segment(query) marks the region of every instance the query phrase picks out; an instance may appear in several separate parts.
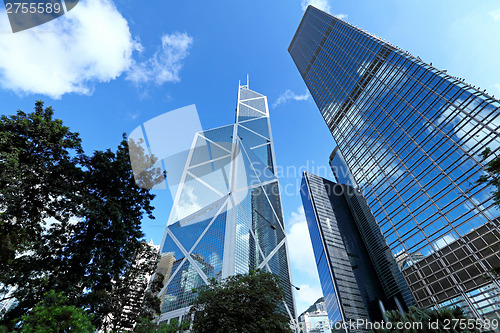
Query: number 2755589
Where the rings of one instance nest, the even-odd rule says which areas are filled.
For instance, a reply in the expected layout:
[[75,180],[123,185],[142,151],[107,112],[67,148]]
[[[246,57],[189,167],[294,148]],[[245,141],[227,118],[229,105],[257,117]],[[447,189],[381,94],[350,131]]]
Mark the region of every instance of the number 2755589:
[[45,13],[47,14],[60,13],[62,9],[60,3],[54,3],[48,2],[44,3],[22,2],[16,2],[14,3],[6,3],[6,10],[7,14],[21,13],[25,14],[29,13],[33,14],[37,13],[41,14]]

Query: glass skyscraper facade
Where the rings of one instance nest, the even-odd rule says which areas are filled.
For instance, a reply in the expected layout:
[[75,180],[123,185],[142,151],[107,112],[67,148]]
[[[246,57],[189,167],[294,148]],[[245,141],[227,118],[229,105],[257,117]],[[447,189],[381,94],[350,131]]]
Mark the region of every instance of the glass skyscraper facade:
[[211,277],[220,280],[232,275],[247,273],[252,269],[259,269],[276,274],[284,294],[282,310],[289,315],[291,319],[295,319],[295,309],[291,281],[285,230],[272,139],[267,98],[249,89],[248,84],[239,86],[236,113],[236,120],[234,124],[200,132],[195,135],[176,195],[160,251],[161,257],[158,269],[165,277],[163,289],[160,293],[161,311],[160,322],[185,316],[196,295],[192,289],[207,284]]
[[[479,177],[486,174],[485,164],[500,153],[500,102],[491,96],[406,52],[361,29],[310,6],[307,10],[289,47],[289,51],[337,144],[329,160],[338,181],[355,186],[362,192],[419,306],[428,307],[459,304],[474,317],[498,318],[500,311],[500,284],[490,271],[500,265],[499,244],[499,210],[493,206],[491,187],[476,182]],[[480,155],[488,146],[494,153],[485,161]]]
[[301,194],[319,276],[325,300],[325,305],[332,326],[341,321],[347,324],[346,332],[367,331],[366,327],[359,326],[355,331],[349,329],[349,323],[359,320],[382,321],[386,310],[406,311],[409,306],[416,305],[413,297],[381,232],[362,194],[356,189],[348,185],[338,184],[305,171],[302,182]]

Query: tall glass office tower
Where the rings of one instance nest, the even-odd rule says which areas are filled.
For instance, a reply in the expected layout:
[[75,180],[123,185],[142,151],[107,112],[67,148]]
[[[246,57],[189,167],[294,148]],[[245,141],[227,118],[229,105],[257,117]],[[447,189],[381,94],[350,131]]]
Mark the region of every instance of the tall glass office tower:
[[276,274],[284,292],[283,309],[293,320],[296,316],[292,290],[285,230],[272,139],[267,98],[249,89],[247,85],[239,85],[235,124],[196,133],[174,202],[160,252],[161,256],[158,270],[164,275],[164,287],[160,294],[162,304],[160,322],[186,315],[195,297],[194,288],[207,284],[210,278],[221,279],[257,268]]
[[[475,183],[480,176],[486,174],[485,163],[500,153],[500,102],[489,95],[446,73],[369,33],[310,6],[307,10],[290,45],[289,51],[337,144],[330,160],[338,181],[356,186],[362,191],[385,238],[394,255],[418,305],[425,307],[459,304],[473,316],[498,318],[500,310],[500,284],[490,272],[492,268],[500,266],[498,246],[500,240],[499,211],[492,204],[492,188]],[[491,158],[485,160],[479,155],[488,147],[494,152]]]
[[365,200],[359,191],[348,185],[338,184],[304,171],[301,189],[301,195],[326,307],[331,325],[337,328],[339,320],[346,323],[345,332],[367,332],[367,328],[360,325],[354,330],[349,328],[349,322],[360,320],[380,321],[384,319],[384,315],[387,310],[406,311],[408,307],[416,304],[391,252]]

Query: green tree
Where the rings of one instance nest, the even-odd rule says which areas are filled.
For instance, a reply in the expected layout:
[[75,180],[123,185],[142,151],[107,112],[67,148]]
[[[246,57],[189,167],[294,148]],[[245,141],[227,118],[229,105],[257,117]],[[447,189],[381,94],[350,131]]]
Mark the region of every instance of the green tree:
[[173,322],[169,324],[163,323],[159,325],[152,321],[148,318],[140,318],[134,330],[135,333],[181,333],[189,329],[189,322]]
[[[481,155],[484,161],[490,160],[486,163],[485,168],[488,174],[483,175],[478,179],[477,183],[482,184],[486,184],[490,186],[494,187],[492,194],[493,199],[496,206],[500,209],[500,156],[493,157],[492,152],[490,148],[486,148]],[[500,267],[496,266],[491,269],[489,273],[494,276],[498,278],[500,275]],[[491,247],[496,251],[500,251],[500,245],[495,245],[497,246]],[[486,278],[490,279],[491,275]]]
[[289,322],[289,318],[283,311],[284,294],[279,286],[277,276],[258,270],[251,271],[247,274],[231,276],[221,282],[212,279],[209,285],[200,287],[196,290],[198,295],[189,313],[193,318],[191,331],[195,333],[208,332],[235,332],[239,333],[268,332],[292,332]]
[[[35,111],[29,114],[19,111],[13,116],[0,116],[0,192],[0,281],[3,286],[14,285],[20,288],[11,296],[29,303],[29,307],[21,310],[22,304],[2,318],[9,325],[11,320],[19,317],[41,300],[43,295],[47,290],[47,271],[50,271],[54,253],[43,255],[49,245],[44,242],[49,236],[47,230],[53,231],[50,243],[64,242],[70,227],[70,218],[76,214],[77,205],[80,201],[79,196],[74,189],[81,179],[82,172],[78,164],[83,155],[80,138],[67,127],[63,126],[62,121],[52,118],[53,110],[49,107],[44,109],[41,101],[35,103]],[[60,222],[51,226],[44,222],[51,219]],[[29,290],[29,295],[23,295],[25,290]]]
[[152,320],[161,313],[160,307],[161,303],[160,299],[158,295],[163,287],[164,276],[161,272],[156,272],[150,285],[146,291],[144,297],[143,301],[142,306],[139,313],[139,317],[147,319]]
[[72,305],[68,305],[67,298],[61,293],[50,291],[44,295],[43,300],[38,303],[33,309],[26,314],[22,316],[20,333],[47,333],[80,332],[85,333],[92,332],[94,329],[89,318],[83,310]]
[[479,185],[485,183],[496,188],[493,192],[493,197],[495,205],[500,208],[500,156],[493,157],[492,156],[492,152],[490,148],[486,148],[481,155],[484,161],[492,157],[486,164],[485,168],[488,174],[481,176],[478,180]]
[[[386,312],[387,319],[392,325],[392,329],[384,329],[372,330],[376,333],[387,333],[391,332],[406,333],[468,333],[493,332],[491,331],[482,331],[476,327],[476,321],[467,316],[461,308],[457,306],[452,308],[430,309],[420,309],[416,307],[410,307],[408,311],[403,315],[399,312],[395,310]],[[403,323],[402,328],[396,329],[398,323]],[[421,327],[416,326],[412,326],[412,323],[421,323]],[[403,324],[408,322],[407,327]],[[430,323],[436,323],[433,325]]]
[[[88,156],[84,154],[78,133],[71,132],[61,121],[53,118],[53,109],[43,107],[43,102],[37,102],[33,113],[27,114],[21,111],[13,116],[0,118],[0,241],[0,282],[4,285],[18,286],[13,296],[18,300],[17,306],[2,317],[1,323],[12,326],[12,320],[20,317],[40,302],[47,291],[65,292],[71,304],[88,310],[93,316],[93,325],[99,328],[108,313],[113,310],[113,292],[134,263],[134,255],[141,245],[142,232],[140,226],[144,213],[153,219],[151,201],[154,197],[147,186],[137,186],[130,162],[130,152],[137,156],[142,154],[142,161],[155,161],[154,157],[146,154],[139,144],[123,139],[115,152],[109,150],[97,151]],[[139,178],[153,184],[162,180],[164,176],[159,169],[151,168],[142,172]]]
[[77,166],[79,160],[83,155],[80,138],[67,127],[63,126],[62,121],[52,119],[53,111],[50,107],[44,109],[41,101],[35,103],[35,111],[29,114],[19,111],[12,117],[0,116],[0,267],[3,271],[17,254],[25,250],[30,250],[34,242],[38,242],[42,236],[44,225],[43,221],[49,218],[55,218],[62,223],[67,223],[74,214],[72,201],[76,200],[74,192],[66,190],[79,180],[80,170]]

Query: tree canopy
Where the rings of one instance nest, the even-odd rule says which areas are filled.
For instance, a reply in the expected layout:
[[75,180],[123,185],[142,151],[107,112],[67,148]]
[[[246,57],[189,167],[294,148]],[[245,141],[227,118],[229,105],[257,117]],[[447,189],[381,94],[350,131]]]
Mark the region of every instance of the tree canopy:
[[22,316],[20,333],[61,333],[66,332],[85,333],[92,332],[94,328],[88,315],[83,310],[72,305],[67,305],[67,298],[61,293],[57,293],[50,291],[44,295],[43,299],[31,310],[26,314]]
[[[491,328],[491,324],[483,326],[485,330],[478,329],[484,323],[481,323],[468,317],[461,308],[457,306],[452,308],[428,309],[421,309],[412,306],[404,315],[395,310],[386,312],[389,321],[392,325],[392,329],[374,329],[374,333],[390,333],[394,332],[409,333],[482,333],[492,332]],[[413,323],[421,323],[420,328]],[[403,323],[400,329],[396,324]]]
[[[494,188],[492,194],[493,201],[494,205],[500,209],[500,156],[492,157],[492,152],[490,148],[486,148],[481,155],[486,163],[485,168],[488,174],[483,175],[476,181],[480,184],[488,184]],[[495,266],[490,270],[490,274],[497,278],[500,276],[500,266]],[[495,251],[500,251],[500,245],[493,246]]]
[[189,329],[189,322],[185,322],[173,321],[169,324],[166,323],[158,324],[146,318],[141,318],[138,322],[137,326],[133,329],[135,333],[180,333],[184,332]]
[[235,332],[239,333],[276,332],[293,332],[290,327],[289,318],[283,310],[284,295],[278,283],[278,279],[275,275],[258,270],[259,271],[251,271],[247,274],[240,274],[231,276],[220,282],[213,278],[209,285],[200,287],[196,290],[198,295],[189,313],[193,318],[191,331],[195,333],[208,332]]
[[[62,121],[53,117],[54,113],[51,107],[44,107],[43,102],[37,101],[33,113],[18,112],[14,116],[0,116],[0,214],[0,287],[17,286],[12,296],[17,299],[17,305],[0,319],[0,323],[13,327],[15,321],[44,299],[44,295],[52,290],[56,293],[65,292],[69,304],[86,309],[87,313],[92,315],[92,325],[99,327],[108,313],[113,310],[113,292],[134,263],[134,255],[140,247],[142,238],[141,221],[144,215],[154,218],[151,202],[154,196],[149,189],[137,185],[130,163],[130,152],[143,155],[145,160],[155,161],[154,157],[143,151],[140,144],[126,141],[125,135],[116,150],[95,151],[90,156],[84,153],[79,135],[63,125]],[[141,177],[154,183],[162,180],[164,176],[159,169],[149,168],[141,173]]]
[[495,188],[493,191],[492,195],[495,205],[500,208],[500,156],[493,157],[491,149],[488,148],[483,151],[481,155],[484,160],[490,160],[486,163],[485,168],[488,173],[489,174],[483,175],[479,178],[478,183],[485,183]]

